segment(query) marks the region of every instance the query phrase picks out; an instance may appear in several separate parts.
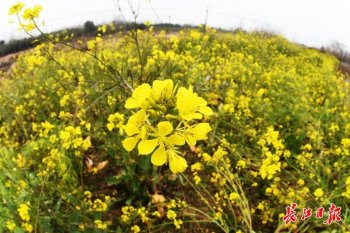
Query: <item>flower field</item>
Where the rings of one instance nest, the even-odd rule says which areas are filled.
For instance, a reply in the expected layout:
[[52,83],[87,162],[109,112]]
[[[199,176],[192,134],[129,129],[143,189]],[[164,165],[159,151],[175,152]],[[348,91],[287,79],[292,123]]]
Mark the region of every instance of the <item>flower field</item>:
[[290,42],[280,36],[273,36],[265,33],[217,32],[212,28],[182,31],[170,35],[164,32],[156,33],[151,28],[102,38],[105,27],[100,27],[100,35],[86,43],[78,41],[75,47],[52,36],[34,49],[21,54],[9,72],[1,74],[0,87],[0,232],[261,232],[350,232],[349,202],[350,198],[350,89],[345,76],[337,71],[338,60],[331,56]]

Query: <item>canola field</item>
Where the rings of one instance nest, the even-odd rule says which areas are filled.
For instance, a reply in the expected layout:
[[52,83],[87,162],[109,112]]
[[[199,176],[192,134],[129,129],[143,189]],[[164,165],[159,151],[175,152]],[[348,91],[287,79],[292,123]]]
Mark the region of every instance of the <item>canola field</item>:
[[[261,33],[223,33],[210,28],[184,31],[170,35],[164,32],[156,33],[150,27],[146,30],[113,35],[108,40],[99,36],[85,43],[79,41],[75,47],[65,42],[60,43],[52,37],[32,50],[22,53],[9,71],[0,76],[0,232],[134,232],[325,232],[350,232],[349,202],[350,198],[350,120],[349,84],[345,80],[345,76],[337,71],[339,61],[334,57],[290,42],[282,37]],[[100,27],[101,35],[106,28]]]

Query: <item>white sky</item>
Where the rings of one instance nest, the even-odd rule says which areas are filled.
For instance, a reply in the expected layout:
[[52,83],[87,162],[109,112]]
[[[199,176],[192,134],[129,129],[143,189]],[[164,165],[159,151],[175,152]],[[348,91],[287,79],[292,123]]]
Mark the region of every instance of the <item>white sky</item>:
[[[153,23],[166,22],[185,24],[204,24],[206,13],[208,7],[208,25],[230,29],[241,27],[247,30],[262,29],[276,32],[293,41],[317,47],[337,41],[344,45],[344,49],[350,50],[350,0],[129,0],[135,9],[139,8],[139,21],[149,21]],[[50,31],[72,26],[82,25],[86,20],[91,20],[98,24],[103,22],[107,23],[115,19],[122,19],[117,6],[121,6],[123,14],[127,20],[133,20],[127,0],[21,0],[25,5],[30,6],[38,3],[44,7],[40,18],[46,23],[45,30]],[[17,31],[17,25],[8,23],[11,18],[7,13],[10,6],[18,1],[14,0],[0,0],[0,39],[20,38],[24,36]]]

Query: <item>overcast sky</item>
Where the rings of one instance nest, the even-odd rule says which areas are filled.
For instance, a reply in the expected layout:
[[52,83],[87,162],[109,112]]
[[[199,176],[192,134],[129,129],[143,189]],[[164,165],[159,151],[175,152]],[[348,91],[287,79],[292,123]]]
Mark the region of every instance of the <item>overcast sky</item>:
[[[227,28],[227,29],[241,27],[247,30],[262,29],[276,32],[291,40],[308,45],[318,47],[337,41],[344,45],[345,49],[350,50],[350,0],[129,0],[135,9],[139,12],[139,21],[149,21],[153,23],[166,22],[185,24],[204,24],[207,8],[208,16],[207,23],[211,26]],[[44,6],[40,19],[46,22],[45,30],[50,31],[72,26],[82,25],[86,20],[92,20],[97,24],[123,18],[117,8],[120,6],[124,16],[128,21],[132,19],[131,11],[127,0],[21,0],[25,5],[30,6],[37,4]],[[8,10],[11,5],[17,2],[16,0],[0,0],[0,39],[20,38],[24,35],[18,32],[16,24],[9,24],[11,17],[7,15]]]

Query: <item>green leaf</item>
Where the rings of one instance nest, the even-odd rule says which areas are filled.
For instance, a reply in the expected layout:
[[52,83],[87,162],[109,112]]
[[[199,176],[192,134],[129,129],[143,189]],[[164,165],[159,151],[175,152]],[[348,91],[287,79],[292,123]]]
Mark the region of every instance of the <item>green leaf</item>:
[[25,230],[21,228],[17,227],[14,229],[14,233],[25,233]]

